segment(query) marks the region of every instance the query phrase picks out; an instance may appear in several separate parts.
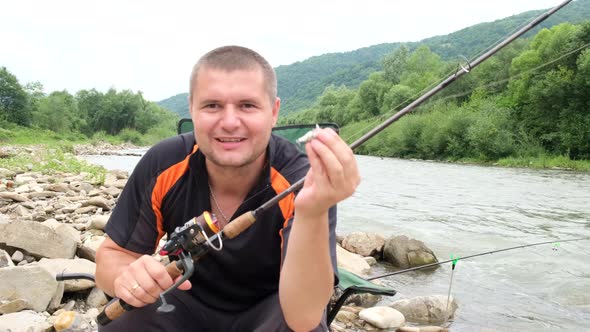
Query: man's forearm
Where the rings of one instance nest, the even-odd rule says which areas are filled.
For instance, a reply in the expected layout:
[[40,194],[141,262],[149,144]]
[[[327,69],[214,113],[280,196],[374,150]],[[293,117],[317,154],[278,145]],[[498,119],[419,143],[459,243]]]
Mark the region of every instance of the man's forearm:
[[318,218],[306,219],[301,216],[295,216],[289,239],[287,251],[281,272],[279,288],[279,295],[282,309],[286,320],[290,327],[295,330],[311,330],[319,324],[322,316],[333,290],[334,277],[329,248],[329,237],[328,212]]

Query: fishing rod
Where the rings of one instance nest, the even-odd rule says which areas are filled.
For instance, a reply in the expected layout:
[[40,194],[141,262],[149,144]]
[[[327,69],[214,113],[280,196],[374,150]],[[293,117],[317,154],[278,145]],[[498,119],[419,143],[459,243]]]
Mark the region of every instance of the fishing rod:
[[[386,128],[390,125],[422,104],[437,93],[462,76],[467,73],[516,39],[530,30],[539,24],[572,1],[573,0],[566,0],[555,7],[542,14],[526,25],[480,56],[472,61],[468,61],[465,66],[460,64],[458,70],[439,84],[377,126],[349,145],[353,150]],[[285,190],[263,204],[254,211],[252,213],[254,217],[258,214],[267,210],[288,195],[300,189],[303,185],[305,178],[302,178]]]
[[[302,187],[305,179],[304,177],[254,210],[246,212],[233,220],[220,230],[214,215],[205,214],[187,221],[183,226],[176,229],[166,244],[165,254],[176,254],[180,259],[166,265],[166,270],[173,279],[180,277],[174,284],[160,295],[161,305],[158,311],[165,312],[173,311],[173,306],[165,302],[164,295],[177,288],[183,281],[188,279],[194,271],[194,263],[210,250],[220,250],[223,239],[232,239],[256,222],[256,217],[276,204],[284,198]],[[514,40],[533,28],[573,0],[567,0],[547,11],[488,51],[471,62],[467,62],[466,67],[460,64],[461,68],[438,85],[392,116],[348,146],[353,150],[423,103],[431,97],[496,53]],[[106,305],[103,312],[96,318],[100,325],[106,325],[127,311],[135,308],[117,297]],[[217,248],[211,243],[214,239],[220,244]],[[308,137],[313,138],[313,134]]]
[[463,257],[459,257],[453,258],[443,261],[406,269],[393,272],[369,278],[366,280],[374,280],[401,274],[418,270],[425,269],[448,263],[453,263],[453,268],[459,260],[464,260],[485,255],[493,254],[501,252],[509,251],[524,248],[552,244],[554,245],[554,250],[558,247],[561,242],[573,242],[577,241],[590,240],[587,236],[586,238],[576,238],[566,239],[554,241],[548,241],[540,242],[529,244],[516,246],[500,249],[479,253],[470,255]]

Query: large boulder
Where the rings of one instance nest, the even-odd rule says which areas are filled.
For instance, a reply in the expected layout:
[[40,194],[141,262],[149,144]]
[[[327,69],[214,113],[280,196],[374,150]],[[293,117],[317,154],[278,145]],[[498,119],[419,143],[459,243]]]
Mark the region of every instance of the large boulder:
[[381,235],[373,233],[355,232],[344,237],[342,243],[342,247],[348,251],[358,254],[362,256],[381,256],[385,240]]
[[347,251],[339,246],[336,246],[337,259],[338,267],[346,270],[361,276],[365,276],[370,270],[369,264],[364,260],[362,256]]
[[[54,276],[63,273],[67,274],[70,273],[84,273],[93,275],[95,274],[96,264],[90,260],[84,259],[49,259],[43,258],[37,263],[41,266],[51,272]],[[84,290],[94,287],[94,282],[83,279],[79,279],[75,280],[68,280],[64,281],[64,290],[67,292],[72,292]]]
[[57,292],[58,288],[58,283],[52,274],[43,267],[34,265],[25,265],[27,266],[6,267],[0,269],[0,280],[2,280],[0,287],[0,298],[8,300],[16,300],[23,299],[27,304],[27,309],[31,309],[40,312],[45,311]]
[[79,233],[71,227],[63,224],[56,227],[55,229],[47,225],[32,221],[23,220],[9,223],[0,223],[0,242],[10,246],[25,250],[29,253],[37,257],[58,258],[73,258],[75,254],[79,240]]
[[392,308],[384,306],[378,306],[376,307],[368,308],[363,310],[359,312],[359,318],[363,319],[363,320],[368,322],[372,325],[381,329],[392,329],[394,330],[400,327],[405,325],[405,319],[403,314],[396,310]]
[[87,238],[86,238],[78,250],[77,253],[79,257],[87,259],[93,262],[95,262],[96,253],[101,244],[104,242],[105,238],[104,236],[92,236]]
[[47,322],[45,316],[29,310],[7,314],[0,316],[0,331],[21,332],[49,332],[53,330],[51,324]]
[[423,296],[407,299],[398,300],[390,304],[390,307],[394,308],[401,312],[405,316],[407,321],[419,324],[426,324],[441,325],[448,320],[453,318],[458,305],[452,295],[447,305],[447,295],[434,295],[432,296]]
[[422,242],[402,235],[402,236],[391,237],[386,240],[383,251],[383,258],[395,266],[403,269],[413,267],[425,265],[438,262],[437,258],[432,251]]

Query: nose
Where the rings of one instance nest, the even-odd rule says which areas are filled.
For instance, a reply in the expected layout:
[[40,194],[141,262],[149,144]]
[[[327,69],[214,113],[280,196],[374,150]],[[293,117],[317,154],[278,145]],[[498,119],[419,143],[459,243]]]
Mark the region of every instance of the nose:
[[225,130],[229,132],[230,132],[236,129],[239,125],[240,121],[238,112],[239,112],[237,107],[236,106],[232,104],[227,104],[224,110],[221,121],[221,127]]

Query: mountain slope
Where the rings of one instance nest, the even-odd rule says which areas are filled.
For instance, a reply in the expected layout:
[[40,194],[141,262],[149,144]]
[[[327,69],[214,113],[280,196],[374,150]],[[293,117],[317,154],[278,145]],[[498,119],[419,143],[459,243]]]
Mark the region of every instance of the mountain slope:
[[[373,72],[381,69],[380,61],[382,57],[399,47],[402,43],[384,43],[347,52],[326,54],[312,57],[303,61],[277,67],[278,91],[282,101],[281,112],[282,116],[310,107],[328,85],[344,85],[350,88],[355,88]],[[446,60],[462,57],[472,58],[518,28],[525,24],[545,10],[537,10],[523,13],[491,22],[482,23],[442,36],[436,36],[425,39],[419,42],[404,43],[411,50],[423,44]],[[530,36],[543,28],[548,28],[563,22],[577,23],[590,19],[590,0],[577,0],[567,6],[529,33]],[[178,114],[182,117],[188,117],[188,107],[187,94],[183,93],[158,102],[162,106]]]

